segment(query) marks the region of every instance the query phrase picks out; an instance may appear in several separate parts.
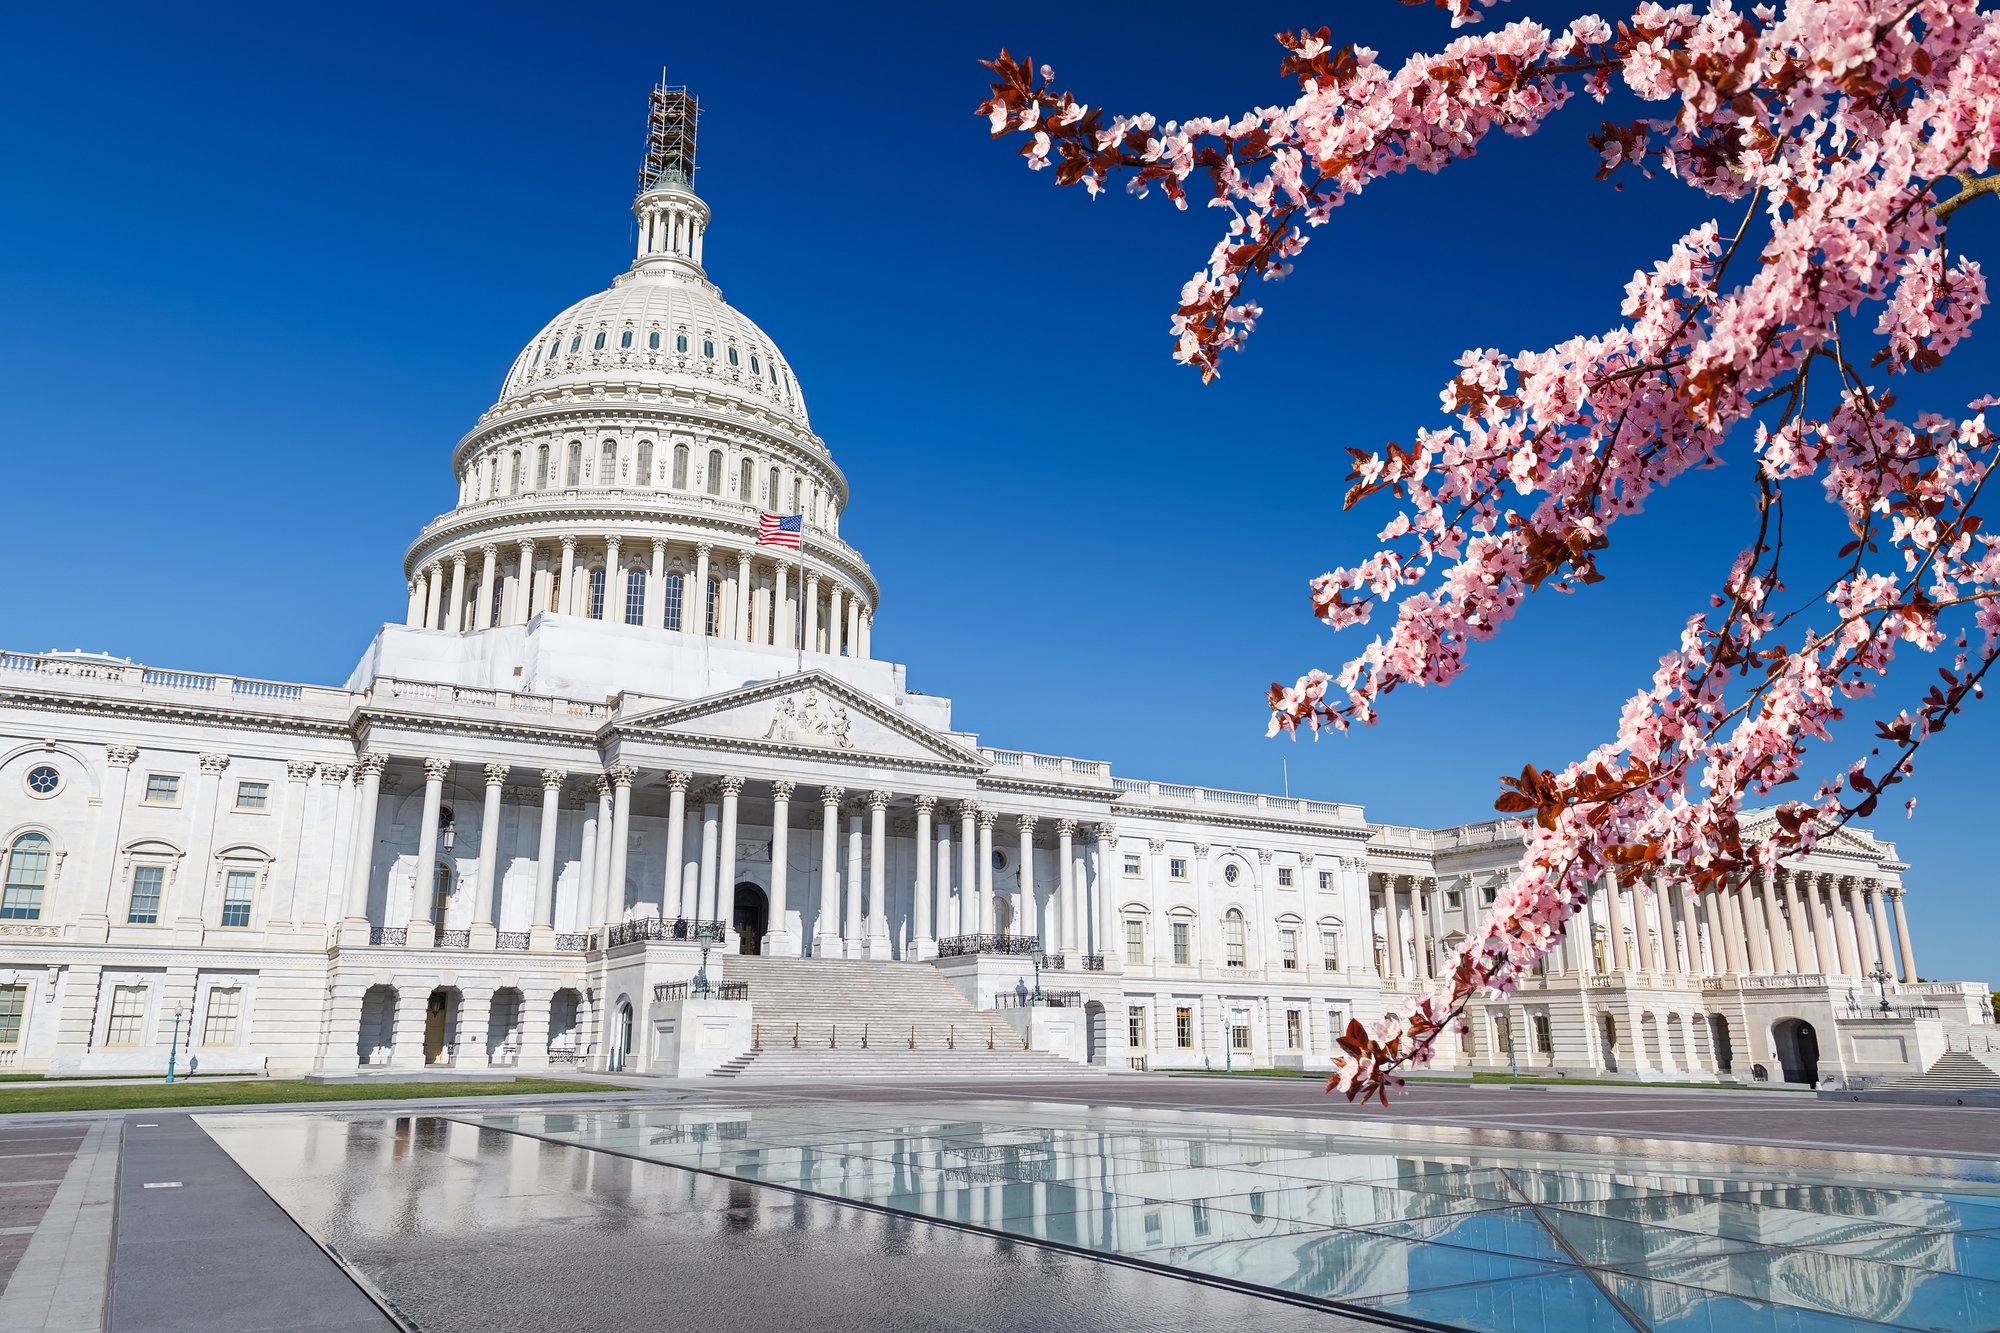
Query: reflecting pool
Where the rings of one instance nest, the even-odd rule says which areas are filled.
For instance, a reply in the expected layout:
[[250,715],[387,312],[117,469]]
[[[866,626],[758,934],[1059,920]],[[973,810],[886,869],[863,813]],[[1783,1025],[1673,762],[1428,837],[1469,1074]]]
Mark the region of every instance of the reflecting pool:
[[2000,1163],[1979,1159],[1883,1159],[1889,1170],[1857,1172],[1854,1155],[1733,1151],[1725,1145],[1651,1143],[1644,1155],[1506,1144],[1506,1134],[1442,1136],[1416,1128],[1331,1134],[1181,1114],[955,1103],[951,1105],[768,1104],[599,1111],[531,1111],[453,1116],[464,1123],[826,1196],[1327,1303],[1469,1329],[1808,1331],[1888,1327],[1935,1330],[2000,1329]]

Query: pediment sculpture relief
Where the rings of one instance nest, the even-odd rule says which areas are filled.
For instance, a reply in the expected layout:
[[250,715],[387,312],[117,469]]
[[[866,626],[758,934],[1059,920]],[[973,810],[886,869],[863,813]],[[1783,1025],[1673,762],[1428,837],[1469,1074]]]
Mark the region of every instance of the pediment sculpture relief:
[[849,716],[845,707],[822,699],[818,691],[809,689],[799,694],[788,696],[777,705],[765,740],[816,745],[845,750],[854,748],[849,733]]

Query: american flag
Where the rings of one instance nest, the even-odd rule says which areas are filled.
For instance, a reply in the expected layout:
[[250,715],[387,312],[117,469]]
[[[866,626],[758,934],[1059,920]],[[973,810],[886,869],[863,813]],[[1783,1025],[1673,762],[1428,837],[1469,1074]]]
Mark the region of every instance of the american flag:
[[769,513],[760,513],[757,543],[800,550],[803,515],[780,515]]

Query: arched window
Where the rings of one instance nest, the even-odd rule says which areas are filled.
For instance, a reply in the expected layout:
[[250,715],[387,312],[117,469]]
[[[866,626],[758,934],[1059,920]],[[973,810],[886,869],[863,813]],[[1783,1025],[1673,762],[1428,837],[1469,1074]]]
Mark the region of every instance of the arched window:
[[769,509],[773,512],[780,511],[781,485],[780,471],[774,467],[769,471],[767,491]]
[[0,920],[35,920],[40,918],[49,877],[52,847],[48,838],[39,833],[27,832],[17,837],[8,849],[5,868],[4,891],[0,891]]
[[573,440],[569,444],[569,451],[566,475],[566,487],[577,488],[581,482],[581,472],[582,446],[580,441]]
[[452,896],[453,876],[449,864],[442,860],[436,863],[431,904],[431,921],[441,931],[445,926]]
[[633,332],[628,329],[621,333],[619,346],[623,349],[628,349],[632,346],[633,338]]
[[581,344],[581,335],[577,334],[572,337],[569,348],[570,354],[574,355],[580,350]]
[[1227,967],[1242,967],[1246,966],[1245,920],[1240,910],[1231,907],[1224,917],[1225,959]]
[[678,334],[676,337],[676,351],[684,355],[688,350],[688,337],[684,334]]
[[511,451],[508,457],[507,488],[507,494],[511,495],[518,494],[521,488],[521,456],[519,450]]
[[684,575],[680,570],[673,570],[666,575],[664,589],[664,618],[665,628],[679,631],[682,627],[682,610],[684,590]]
[[649,440],[642,440],[637,447],[637,466],[636,477],[638,484],[650,486],[653,482],[653,443]]
[[709,339],[704,339],[703,344],[703,356],[709,359],[713,359],[715,354],[713,341]]
[[550,485],[551,451],[549,444],[544,443],[538,448],[536,479],[536,486],[538,490],[545,489]]
[[750,359],[750,365],[753,375],[761,375],[761,367],[759,357],[753,353]]
[[489,602],[489,623],[487,628],[500,627],[503,607],[504,577],[496,572],[492,584]]
[[738,481],[738,498],[747,504],[751,501],[754,493],[754,469],[752,460],[745,458],[741,460]]
[[605,347],[607,335],[605,331],[601,330],[595,334],[593,345],[593,350],[601,350]]
[[740,365],[738,349],[734,345],[730,345],[727,349],[727,361],[732,367]]
[[719,628],[718,621],[720,597],[720,581],[712,575],[707,588],[705,620],[705,633],[710,636],[717,635]]
[[803,505],[803,485],[801,481],[795,478],[793,483],[791,511],[803,515],[805,511]]
[[637,567],[625,572],[624,623],[628,625],[643,625],[645,598],[645,572]]
[[671,485],[677,489],[687,489],[688,447],[684,444],[675,444],[673,450]]
[[708,457],[706,480],[706,488],[709,495],[720,496],[722,488],[723,454],[718,450],[710,450]]
[[605,440],[601,444],[599,469],[597,481],[600,486],[608,486],[617,479],[617,446],[615,441]]
[[655,351],[659,350],[661,343],[661,336],[658,330],[652,330],[648,336],[648,346],[649,350]]
[[594,619],[603,618],[606,573],[603,567],[597,567],[590,570],[588,589],[589,616]]
[[547,355],[552,364],[560,353],[560,338],[552,340],[548,347]]

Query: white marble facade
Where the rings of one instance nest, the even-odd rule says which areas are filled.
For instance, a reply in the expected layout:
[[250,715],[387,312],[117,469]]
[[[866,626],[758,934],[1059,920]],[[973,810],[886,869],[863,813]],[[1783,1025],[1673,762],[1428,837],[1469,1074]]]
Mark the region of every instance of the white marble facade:
[[[810,424],[792,367],[760,329],[725,303],[702,267],[708,206],[670,172],[638,195],[639,254],[612,287],[567,309],[532,339],[453,458],[459,502],[420,533],[404,558],[409,600],[340,689],[157,669],[96,653],[0,653],[0,1069],[156,1069],[173,1043],[213,1070],[603,1063],[635,950],[684,975],[704,934],[725,949],[940,965],[976,1000],[1013,984],[1032,938],[1093,1007],[1089,1058],[1111,1065],[1324,1067],[1347,1020],[1372,1018],[1439,974],[1519,852],[1509,824],[1429,830],[1370,824],[1361,807],[1123,778],[1101,761],[996,748],[952,726],[949,699],[907,689],[902,667],[872,655],[879,589],[864,559],[838,536],[848,483]],[[1949,1029],[1987,1017],[1984,986],[1918,982],[1894,847],[1847,830],[1772,883],[1736,899],[1608,890],[1544,974],[1512,1001],[1481,1004],[1445,1064],[1686,1078],[1899,1073],[1928,1063]],[[801,550],[757,544],[760,511],[804,514]]]

